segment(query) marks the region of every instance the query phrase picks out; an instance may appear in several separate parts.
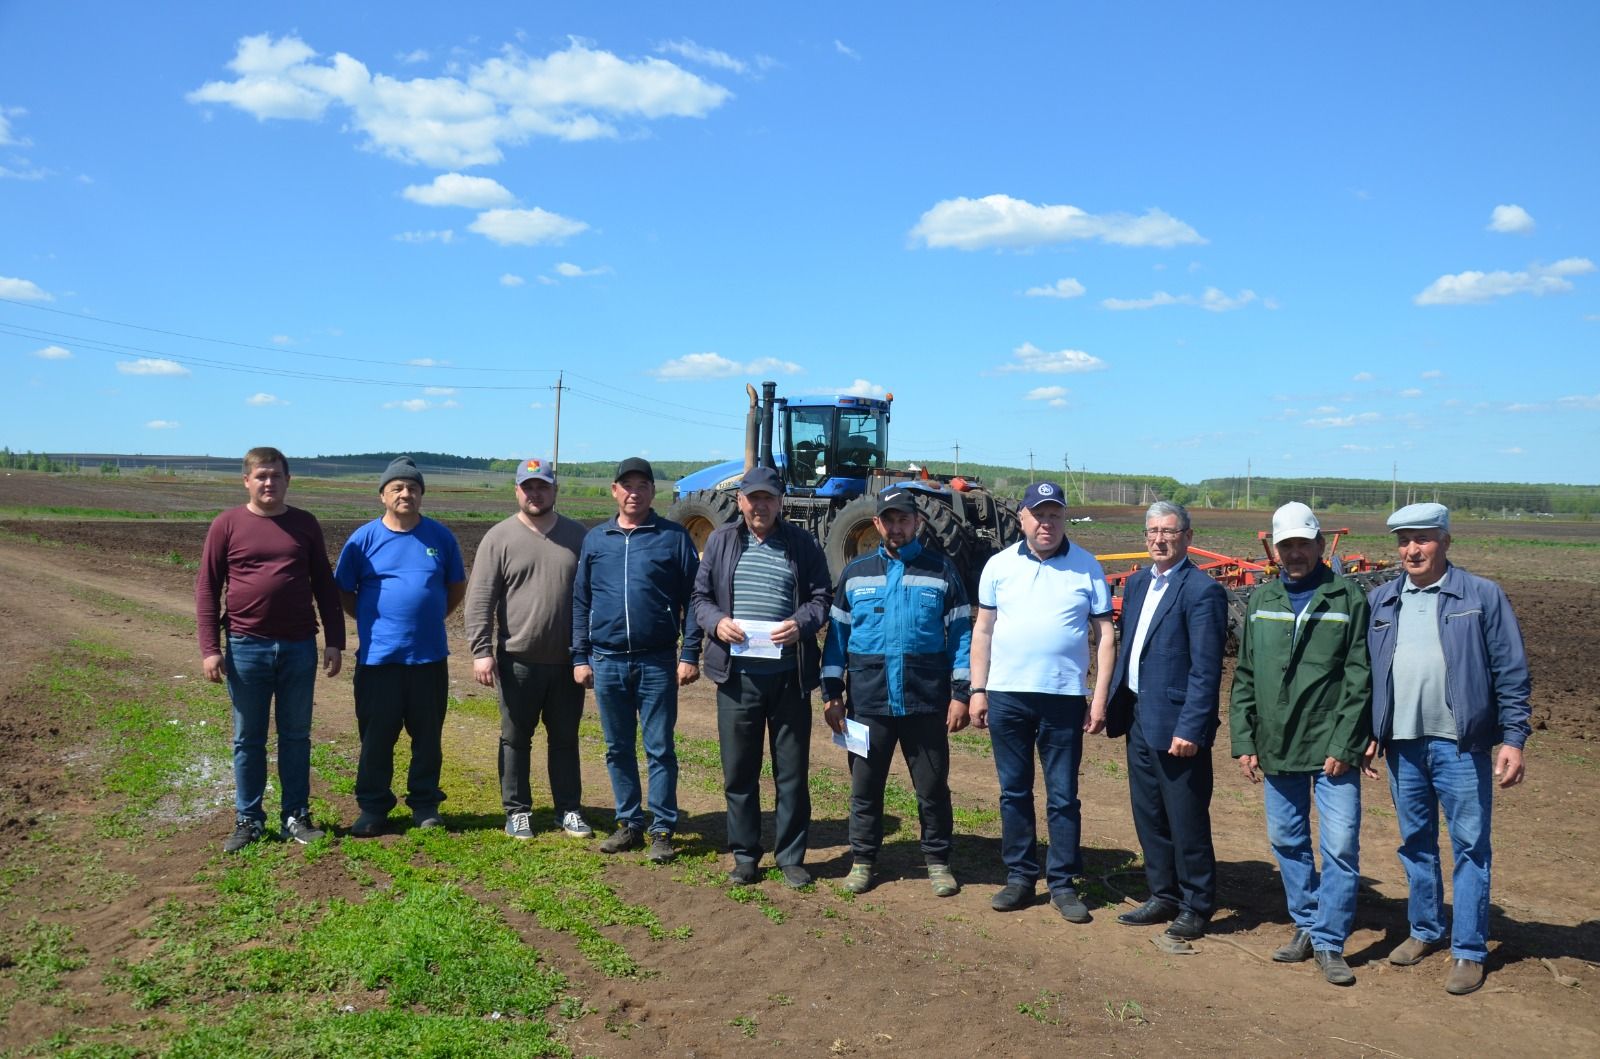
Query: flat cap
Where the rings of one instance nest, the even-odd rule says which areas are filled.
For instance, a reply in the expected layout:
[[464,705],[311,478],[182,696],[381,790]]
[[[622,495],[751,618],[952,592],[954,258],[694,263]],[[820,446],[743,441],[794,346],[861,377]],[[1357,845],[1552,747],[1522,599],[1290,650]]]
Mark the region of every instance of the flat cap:
[[1431,502],[1409,504],[1394,512],[1387,520],[1387,526],[1390,532],[1406,529],[1436,529],[1449,532],[1449,510],[1445,505]]

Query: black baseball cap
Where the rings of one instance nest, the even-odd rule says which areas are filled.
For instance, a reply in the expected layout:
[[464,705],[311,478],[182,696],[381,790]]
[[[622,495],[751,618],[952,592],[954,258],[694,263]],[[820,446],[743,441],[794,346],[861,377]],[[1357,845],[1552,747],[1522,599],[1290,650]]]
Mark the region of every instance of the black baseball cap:
[[618,464],[614,475],[613,482],[618,482],[629,473],[640,473],[653,482],[655,477],[651,464],[645,459],[641,457],[630,457],[623,460]]
[[881,515],[888,511],[895,510],[907,512],[915,514],[919,512],[913,493],[909,489],[901,488],[892,488],[879,494],[877,503],[876,514]]

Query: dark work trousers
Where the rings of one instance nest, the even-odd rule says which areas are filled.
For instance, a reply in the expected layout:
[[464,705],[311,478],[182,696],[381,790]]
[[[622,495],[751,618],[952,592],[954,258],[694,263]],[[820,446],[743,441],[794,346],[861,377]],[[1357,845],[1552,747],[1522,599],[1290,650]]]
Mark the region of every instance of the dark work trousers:
[[1147,882],[1151,896],[1191,911],[1208,920],[1215,910],[1216,870],[1209,811],[1213,788],[1213,767],[1210,747],[1201,747],[1196,757],[1176,757],[1166,753],[1168,747],[1150,747],[1135,716],[1127,737],[1126,751],[1133,820],[1143,853]]
[[530,770],[531,739],[542,718],[546,730],[548,780],[556,815],[579,810],[582,791],[579,758],[579,725],[584,703],[584,688],[573,680],[571,663],[525,663],[503,654],[497,657],[497,688],[500,705],[501,729],[498,766],[503,806],[507,814],[531,811]]
[[900,747],[915,789],[921,828],[921,850],[928,864],[948,864],[953,830],[953,807],[948,783],[949,745],[944,712],[900,716],[858,715],[853,717],[869,730],[869,752],[866,758],[850,753],[851,789],[849,836],[854,861],[874,863],[883,839],[884,792],[896,745]]
[[406,803],[416,814],[435,809],[446,798],[439,785],[442,756],[441,736],[446,712],[448,692],[447,661],[415,665],[401,664],[357,665],[353,685],[361,747],[356,782],[356,799],[362,811],[386,816],[398,801],[392,790],[394,748],[403,729],[412,740]]
[[805,858],[811,812],[808,773],[812,716],[808,697],[802,693],[798,674],[791,668],[769,673],[747,673],[736,662],[728,680],[717,687],[717,721],[726,798],[728,844],[737,861],[759,862],[762,856],[761,833],[760,779],[764,742],[769,743],[776,791],[774,852],[777,865],[801,865]]
[[1033,886],[1041,876],[1034,794],[1036,749],[1045,787],[1048,846],[1043,876],[1052,895],[1073,888],[1075,877],[1081,873],[1081,803],[1078,796],[1078,775],[1083,747],[1083,722],[1088,706],[1085,696],[989,690],[988,724],[999,786],[999,802],[1002,830],[1001,850],[1010,882]]

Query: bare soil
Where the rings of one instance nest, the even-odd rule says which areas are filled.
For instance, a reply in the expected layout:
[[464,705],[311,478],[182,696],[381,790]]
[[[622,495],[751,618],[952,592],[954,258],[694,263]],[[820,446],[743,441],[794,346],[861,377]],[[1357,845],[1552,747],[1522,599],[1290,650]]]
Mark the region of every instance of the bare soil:
[[[1382,959],[1407,933],[1393,812],[1382,784],[1366,785],[1364,881],[1356,930],[1346,950],[1359,982],[1345,991],[1326,985],[1311,965],[1273,965],[1267,957],[1290,930],[1265,834],[1259,794],[1220,756],[1213,814],[1224,904],[1196,955],[1166,955],[1152,943],[1153,931],[1118,926],[1115,905],[1096,906],[1090,925],[1065,924],[1046,903],[1003,916],[987,905],[1005,877],[994,834],[958,835],[955,867],[966,888],[949,901],[930,895],[909,820],[886,846],[881,885],[855,903],[763,885],[788,920],[778,925],[722,893],[627,856],[607,865],[608,880],[628,899],[650,904],[669,928],[690,927],[689,942],[625,930],[616,935],[654,974],[643,979],[605,980],[585,965],[565,940],[518,920],[528,942],[553,958],[596,1012],[573,1025],[570,1043],[577,1054],[717,1056],[787,1045],[804,1055],[1238,1055],[1453,1056],[1506,1047],[1521,1055],[1600,1055],[1600,829],[1590,808],[1600,800],[1597,613],[1600,573],[1590,555],[1557,548],[1558,568],[1541,577],[1539,545],[1497,543],[1528,536],[1518,529],[1481,534],[1458,531],[1454,559],[1504,582],[1521,618],[1532,661],[1537,719],[1526,784],[1497,796],[1493,931],[1487,986],[1469,999],[1444,995],[1445,956],[1402,970]],[[199,677],[197,646],[179,621],[193,612],[193,562],[206,527],[201,523],[9,521],[0,530],[0,868],[16,860],[49,819],[56,834],[88,834],[90,801],[65,780],[72,741],[52,704],[26,677],[79,635],[114,642],[157,671]],[[226,807],[158,845],[109,848],[104,868],[134,876],[137,886],[74,921],[89,962],[65,983],[88,1002],[83,1012],[20,1003],[0,1030],[0,1049],[25,1047],[68,1025],[136,1025],[143,1014],[99,982],[116,961],[144,954],[140,931],[167,897],[202,892],[194,879],[232,823]],[[1121,872],[1136,852],[1120,744],[1093,737],[1083,759],[1084,847],[1091,881],[1101,893],[1141,895],[1140,875]],[[958,806],[992,809],[997,795],[993,765],[980,744],[960,741],[950,778]],[[355,746],[348,673],[319,685],[315,738]],[[720,796],[684,785],[687,848],[720,849],[724,837]],[[492,777],[494,731],[480,718],[456,716],[446,730],[446,755],[471,756]],[[810,865],[822,878],[842,877],[849,863],[842,818],[816,820]],[[21,882],[0,915],[7,934],[32,917],[53,918],[52,895]],[[684,691],[680,731],[715,740],[713,692],[702,682]],[[597,753],[584,760],[589,817],[608,824],[609,788]],[[1098,552],[1132,548],[1132,535],[1079,526],[1073,536]],[[300,876],[308,898],[344,892],[349,883],[318,868]],[[454,694],[476,697],[456,627]],[[843,766],[818,717],[813,743],[817,765]],[[469,561],[487,522],[456,525]],[[0,506],[31,503],[7,479]],[[334,551],[355,523],[326,526]],[[127,506],[95,493],[75,506]]]

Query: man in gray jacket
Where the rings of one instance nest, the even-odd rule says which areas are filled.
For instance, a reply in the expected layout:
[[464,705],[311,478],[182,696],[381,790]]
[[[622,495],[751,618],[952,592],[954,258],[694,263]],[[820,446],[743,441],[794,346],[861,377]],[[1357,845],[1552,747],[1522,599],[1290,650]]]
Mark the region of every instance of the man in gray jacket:
[[717,686],[717,718],[727,806],[728,843],[735,859],[730,879],[741,886],[757,882],[761,855],[760,780],[764,739],[771,741],[776,789],[775,859],[787,886],[798,889],[812,881],[804,865],[810,819],[808,773],[811,724],[810,693],[820,682],[820,659],[816,638],[827,619],[832,596],[826,559],[813,537],[782,518],[783,483],[774,470],[756,466],[741,481],[738,499],[741,520],[719,527],[707,540],[691,598],[696,621],[704,631],[702,670]]
[[1407,876],[1409,937],[1388,956],[1390,964],[1410,967],[1444,945],[1444,912],[1437,811],[1443,807],[1453,849],[1451,959],[1444,989],[1457,996],[1480,988],[1487,953],[1493,787],[1510,788],[1524,779],[1523,747],[1530,731],[1530,679],[1520,628],[1504,592],[1496,584],[1449,563],[1449,509],[1437,503],[1421,503],[1401,508],[1388,519],[1405,576],[1376,588],[1370,595],[1369,650],[1372,664],[1374,749],[1385,753],[1402,842],[1398,852]]
[[507,834],[516,839],[531,839],[530,745],[541,717],[546,729],[548,780],[559,826],[569,835],[586,839],[594,833],[581,814],[581,773],[579,763],[579,727],[585,689],[571,679],[570,648],[572,585],[585,533],[583,525],[556,512],[558,484],[550,462],[535,458],[519,463],[513,488],[519,511],[487,531],[480,543],[473,563],[464,613],[466,633],[474,658],[474,677],[481,685],[498,688],[502,724],[498,765]]

